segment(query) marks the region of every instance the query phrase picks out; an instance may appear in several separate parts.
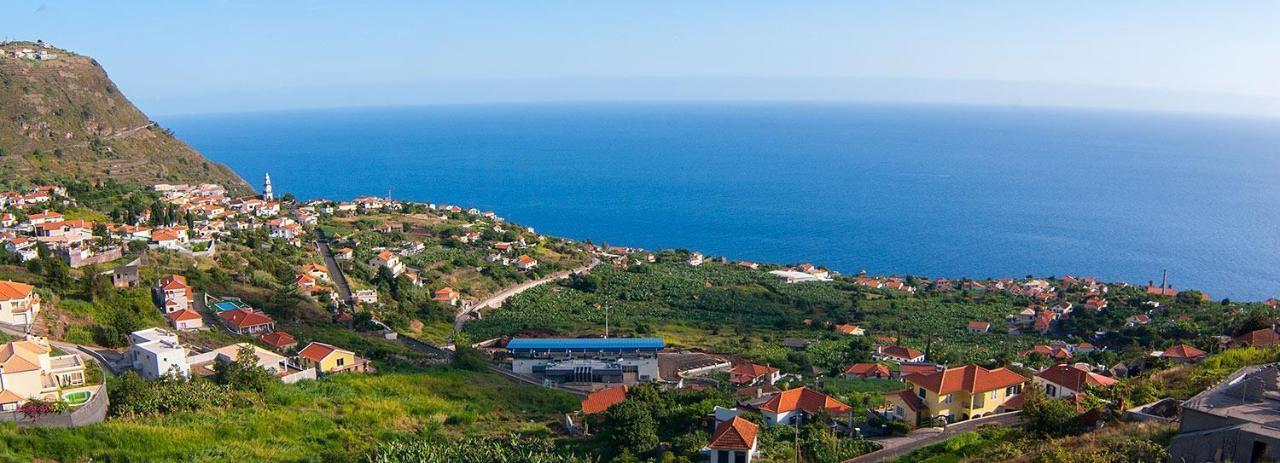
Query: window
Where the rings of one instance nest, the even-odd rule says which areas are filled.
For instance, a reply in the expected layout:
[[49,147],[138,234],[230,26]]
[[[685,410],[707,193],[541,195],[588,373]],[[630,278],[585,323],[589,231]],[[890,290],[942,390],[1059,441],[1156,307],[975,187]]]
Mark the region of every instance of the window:
[[897,416],[901,417],[905,417],[905,410],[903,406],[899,405],[895,409]]
[[735,452],[734,457],[734,463],[748,463],[746,457],[746,452]]
[[716,461],[720,463],[729,463],[730,461],[729,451],[723,450],[719,450],[717,456]]
[[922,399],[926,398],[926,390],[923,388],[919,388],[917,394],[917,395]]
[[998,390],[994,390],[989,393],[989,398],[994,400],[998,398]]
[[1052,398],[1056,396],[1057,389],[1055,385],[1050,384],[1046,384],[1046,395],[1047,395]]
[[337,360],[337,366],[344,366],[345,362],[345,358],[339,357]]
[[953,394],[947,394],[944,399],[944,403],[949,404],[951,404],[953,399]]

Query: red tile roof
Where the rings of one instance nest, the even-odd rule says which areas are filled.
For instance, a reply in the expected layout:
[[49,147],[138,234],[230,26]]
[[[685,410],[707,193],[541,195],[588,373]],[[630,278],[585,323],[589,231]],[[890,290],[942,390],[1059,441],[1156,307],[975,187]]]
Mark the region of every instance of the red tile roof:
[[219,314],[223,319],[229,322],[238,329],[243,329],[255,326],[267,325],[274,323],[273,319],[261,313],[241,308],[225,311]]
[[973,330],[982,330],[984,331],[990,329],[990,323],[986,322],[976,321],[972,321],[967,324],[968,329]]
[[169,318],[174,321],[184,321],[197,320],[203,318],[200,314],[194,310],[188,309],[182,309],[168,314]]
[[1168,348],[1164,351],[1162,356],[1166,358],[1195,359],[1203,357],[1207,355],[1207,352],[1186,344],[1179,344]]
[[881,350],[881,354],[898,358],[907,359],[914,359],[923,356],[924,354],[916,349],[899,346],[884,346]]
[[845,334],[853,334],[859,330],[859,328],[857,325],[849,324],[840,324],[835,326],[835,331]]
[[851,407],[820,392],[806,387],[800,387],[784,391],[772,397],[759,408],[762,410],[777,413],[783,413],[800,410],[810,413],[815,413],[822,410],[827,410],[835,414],[841,414],[851,411]]
[[1028,379],[1006,368],[990,370],[976,365],[968,365],[930,374],[914,375],[908,376],[905,380],[941,395],[964,391],[972,394],[990,391],[1023,383]]
[[888,394],[896,395],[913,411],[918,412],[923,406],[921,399],[910,390],[902,390]]
[[937,372],[937,366],[932,364],[901,364],[899,372],[900,377],[904,378],[909,375],[922,374],[931,374]]
[[1042,379],[1078,392],[1083,392],[1086,386],[1097,386],[1106,387],[1118,382],[1115,379],[1090,372],[1064,364],[1057,364],[1034,375]]
[[581,401],[581,407],[584,414],[594,414],[604,412],[610,407],[625,400],[627,391],[627,386],[623,385],[594,392],[588,395],[587,398]]
[[287,332],[281,331],[275,331],[261,336],[261,340],[267,344],[277,348],[281,348],[293,344],[297,344],[297,340]]
[[759,429],[758,425],[740,417],[735,417],[730,420],[718,424],[711,438],[708,448],[719,450],[749,450],[755,447],[756,439]]
[[310,360],[317,363],[322,361],[331,354],[339,349],[331,345],[317,342],[312,342],[298,352],[299,356]]
[[845,369],[844,374],[865,378],[876,377],[889,377],[891,373],[888,367],[884,365],[875,363],[856,363]]
[[734,384],[747,384],[757,379],[780,371],[776,368],[749,363],[740,363],[732,368],[729,372],[730,378],[730,382]]
[[30,285],[9,281],[0,281],[0,300],[4,300],[21,299],[25,298],[31,294],[34,288]]

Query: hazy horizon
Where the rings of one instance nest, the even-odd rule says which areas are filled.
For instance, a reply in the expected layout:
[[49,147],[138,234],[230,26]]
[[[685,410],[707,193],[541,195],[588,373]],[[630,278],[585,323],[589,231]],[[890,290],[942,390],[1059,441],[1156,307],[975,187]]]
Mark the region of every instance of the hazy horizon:
[[1253,1],[1212,4],[1197,2],[1078,2],[1067,5],[994,2],[974,4],[805,1],[783,5],[764,2],[529,3],[393,2],[371,6],[332,2],[226,0],[170,4],[84,1],[47,2],[22,0],[8,6],[0,24],[5,39],[39,39],[98,59],[122,90],[146,112],[163,115],[386,105],[603,101],[841,101],[1073,107],[1280,116],[1280,59],[1280,14],[1280,2]]

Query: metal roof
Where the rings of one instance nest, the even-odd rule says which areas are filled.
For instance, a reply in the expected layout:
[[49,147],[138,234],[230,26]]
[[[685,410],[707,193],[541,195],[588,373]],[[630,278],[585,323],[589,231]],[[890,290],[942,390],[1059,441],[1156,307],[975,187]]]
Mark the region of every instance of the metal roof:
[[664,348],[665,344],[662,338],[517,338],[509,341],[507,346],[508,350],[581,350],[585,351],[600,350],[655,350]]

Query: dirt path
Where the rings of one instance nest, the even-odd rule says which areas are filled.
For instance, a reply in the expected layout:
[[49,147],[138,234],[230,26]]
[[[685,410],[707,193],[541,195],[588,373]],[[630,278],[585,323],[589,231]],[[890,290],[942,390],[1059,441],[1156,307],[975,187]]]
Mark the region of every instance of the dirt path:
[[574,269],[558,272],[540,279],[523,283],[507,288],[476,304],[459,310],[455,317],[454,333],[460,332],[466,321],[482,309],[499,307],[509,298],[540,285],[550,282],[567,278],[573,274],[587,272],[600,263],[599,259],[593,257],[591,261],[584,265]]

